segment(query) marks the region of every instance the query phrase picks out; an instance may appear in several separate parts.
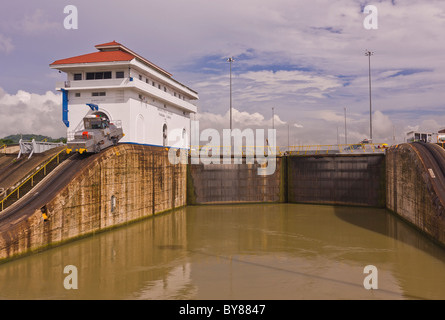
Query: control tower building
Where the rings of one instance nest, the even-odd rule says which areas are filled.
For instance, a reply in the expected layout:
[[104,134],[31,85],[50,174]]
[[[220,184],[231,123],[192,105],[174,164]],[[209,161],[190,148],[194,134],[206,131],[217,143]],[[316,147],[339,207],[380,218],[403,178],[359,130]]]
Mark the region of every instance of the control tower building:
[[83,129],[83,118],[88,115],[94,114],[107,117],[112,122],[120,122],[125,135],[119,142],[168,147],[190,148],[190,116],[198,111],[195,103],[199,98],[197,92],[175,80],[171,74],[119,43],[112,42],[96,45],[97,52],[82,55],[64,59],[58,60],[50,64],[50,68],[58,70],[67,74],[67,80],[56,84],[56,89],[62,92],[63,100],[63,121],[67,128],[68,142],[75,132]]

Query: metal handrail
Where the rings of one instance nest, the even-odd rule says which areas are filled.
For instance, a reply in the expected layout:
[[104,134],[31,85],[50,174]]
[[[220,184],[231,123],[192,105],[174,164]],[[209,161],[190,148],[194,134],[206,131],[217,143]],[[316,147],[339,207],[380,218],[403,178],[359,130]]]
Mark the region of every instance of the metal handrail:
[[384,143],[372,143],[368,144],[359,143],[355,144],[349,144],[327,145],[321,145],[293,146],[289,147],[289,152],[297,152],[297,156],[301,153],[305,155],[310,151],[315,152],[315,154],[322,154],[320,153],[329,154],[332,150],[336,150],[333,148],[338,148],[338,153],[344,153],[348,152],[353,153],[356,151],[361,149],[364,153],[365,152],[370,149],[373,153],[379,152],[385,150]]
[[5,154],[6,152],[7,145],[5,144],[4,144],[0,146],[0,150],[3,149],[5,150]]
[[24,181],[4,198],[0,201],[1,205],[1,207],[0,212],[4,210],[4,204],[7,199],[12,195],[17,192],[17,199],[21,198],[20,197],[20,188],[24,185],[29,181],[31,180],[31,184],[33,187],[33,178],[39,173],[43,170],[44,170],[44,176],[46,176],[46,168],[53,160],[57,158],[58,165],[59,163],[60,165],[60,160],[59,158],[60,154],[66,150],[66,147],[65,147],[48,161],[38,170],[29,177]]
[[[272,147],[270,146],[243,146],[236,150],[233,150],[235,155],[236,154],[241,154],[242,156],[246,155],[248,150],[255,150],[259,149],[264,151],[268,150],[272,151]],[[227,146],[219,146],[205,145],[202,145],[198,146],[190,146],[192,147],[188,150],[190,156],[192,152],[192,150],[196,150],[200,153],[202,150],[207,151],[211,149],[219,149],[221,150],[219,151],[224,151]],[[282,155],[282,150],[281,152],[280,147],[276,146],[275,148],[276,154]],[[221,152],[219,153],[222,154]]]
[[[315,154],[328,154],[334,152],[334,154],[338,147],[338,153],[346,153],[348,152],[353,153],[358,150],[363,150],[363,152],[370,151],[374,153],[379,152],[385,150],[384,143],[370,143],[368,144],[359,143],[355,144],[349,144],[327,145],[309,145],[287,146],[275,146],[275,154],[280,155],[285,154],[286,151],[291,152],[295,152],[299,155],[306,155],[310,152],[315,152]],[[189,154],[191,154],[193,149],[199,152],[208,150],[213,149],[220,149],[220,152],[224,150],[225,146],[198,145],[200,146],[192,146],[189,150]],[[243,156],[249,153],[247,151],[256,150],[271,150],[271,146],[242,146],[240,150],[233,150],[236,151],[240,151]]]

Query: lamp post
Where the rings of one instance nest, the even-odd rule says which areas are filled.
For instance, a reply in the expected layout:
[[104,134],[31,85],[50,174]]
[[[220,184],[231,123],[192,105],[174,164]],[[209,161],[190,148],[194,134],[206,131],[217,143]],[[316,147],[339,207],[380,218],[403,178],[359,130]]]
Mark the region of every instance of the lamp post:
[[235,60],[233,59],[235,58],[231,57],[227,59],[227,62],[231,63],[230,64],[230,129],[232,132],[232,62]]
[[340,144],[339,141],[339,129],[337,125],[337,144],[338,148]]
[[345,145],[347,145],[347,134],[346,119],[346,107],[344,107],[344,111],[345,125]]
[[272,129],[274,129],[274,107],[272,107]]
[[371,90],[371,57],[374,53],[368,50],[366,50],[365,53],[366,56],[368,56],[369,68],[369,98],[370,116],[370,139],[372,143],[372,109]]
[[288,122],[288,152],[290,148],[290,125]]

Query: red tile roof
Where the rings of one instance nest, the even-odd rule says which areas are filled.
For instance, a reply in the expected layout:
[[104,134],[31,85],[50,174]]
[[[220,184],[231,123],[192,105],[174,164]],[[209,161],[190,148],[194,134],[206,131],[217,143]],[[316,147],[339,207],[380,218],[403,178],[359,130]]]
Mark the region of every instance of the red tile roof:
[[100,52],[93,53],[60,60],[53,62],[50,66],[58,65],[71,64],[88,63],[103,62],[126,61],[130,61],[136,58],[140,60],[147,65],[157,70],[167,76],[172,78],[172,74],[171,74],[158,66],[117,42],[113,40],[112,42],[101,44],[95,46]]
[[116,42],[116,41],[113,40],[112,42],[101,44],[94,46],[96,47],[111,46],[121,46],[121,44]]
[[136,57],[126,52],[120,51],[100,51],[98,52],[92,53],[55,61],[51,65],[75,64],[82,63],[108,62],[121,61],[131,61]]

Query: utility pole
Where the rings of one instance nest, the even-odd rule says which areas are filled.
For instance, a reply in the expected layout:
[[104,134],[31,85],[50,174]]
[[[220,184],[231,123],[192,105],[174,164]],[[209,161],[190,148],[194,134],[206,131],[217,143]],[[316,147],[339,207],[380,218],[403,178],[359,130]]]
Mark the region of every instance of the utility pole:
[[337,125],[337,146],[339,146],[339,129]]
[[232,62],[235,60],[233,59],[235,58],[231,57],[227,59],[227,62],[231,63],[230,64],[230,129],[232,132]]
[[368,50],[366,50],[365,55],[368,56],[369,66],[369,98],[370,116],[370,139],[372,143],[372,109],[371,90],[371,57],[374,53]]
[[272,107],[272,127],[274,130],[274,107]]
[[288,151],[290,148],[290,142],[289,135],[290,137],[289,131],[290,133],[290,125],[288,122]]
[[393,144],[395,144],[395,127],[393,124]]
[[346,118],[346,107],[344,107],[344,111],[345,125],[345,143],[347,146],[347,133]]

